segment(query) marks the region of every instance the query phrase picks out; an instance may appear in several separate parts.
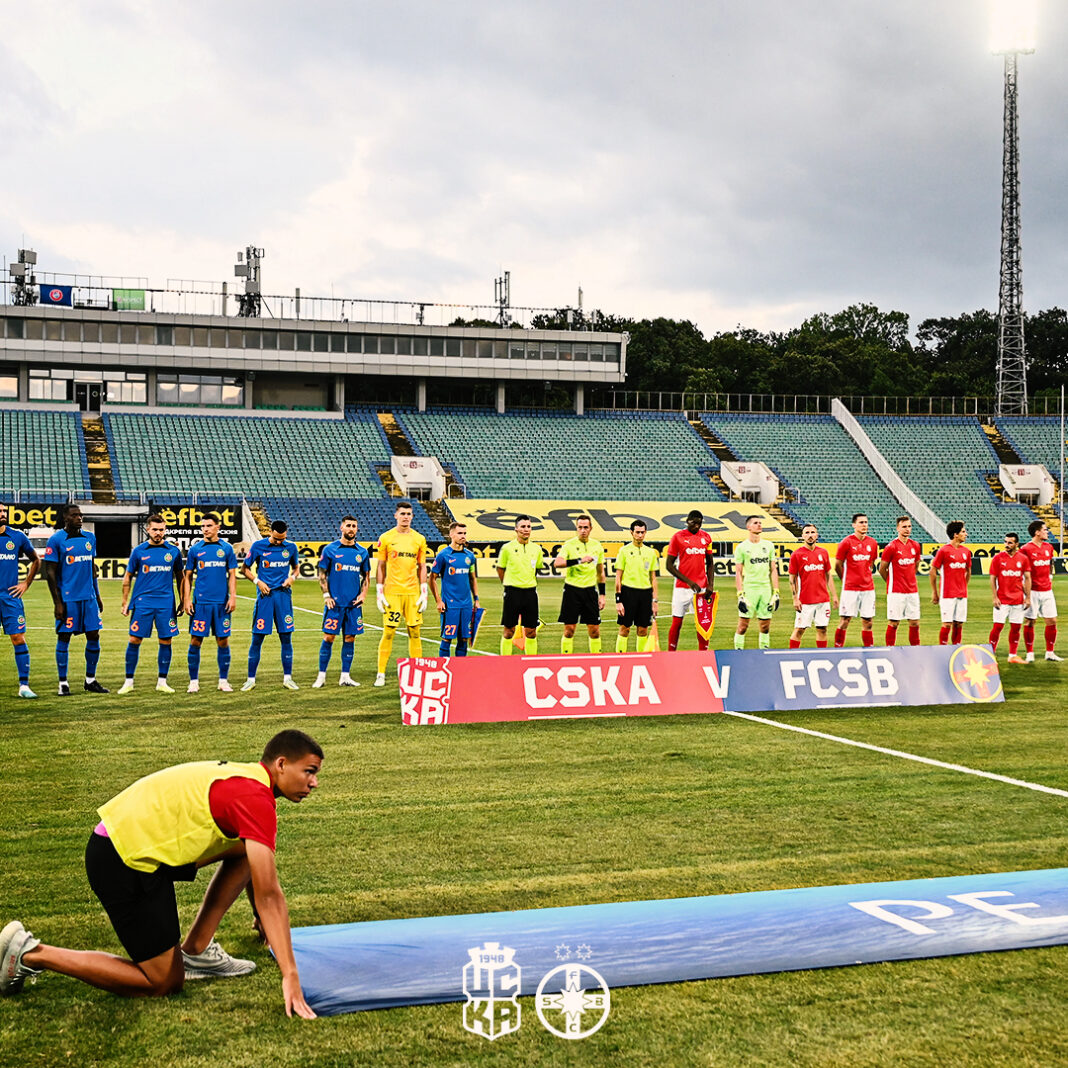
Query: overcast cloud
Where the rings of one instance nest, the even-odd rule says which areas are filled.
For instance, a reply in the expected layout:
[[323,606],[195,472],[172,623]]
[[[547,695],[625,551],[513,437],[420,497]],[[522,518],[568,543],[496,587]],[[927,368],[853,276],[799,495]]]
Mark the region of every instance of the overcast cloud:
[[[265,246],[264,292],[492,303],[494,276],[509,268],[515,304],[561,307],[583,286],[586,306],[622,314],[690,318],[707,333],[742,325],[775,330],[862,300],[922,318],[997,306],[1003,65],[989,50],[987,0],[720,0],[659,2],[311,3],[51,3],[10,11],[0,49],[0,127],[7,150],[0,208],[0,251],[10,258],[23,243],[38,250],[40,269],[149,279],[231,279],[234,252],[251,242]],[[1023,254],[1026,309],[1063,306],[1068,219],[1061,207],[1068,184],[1067,7],[1042,0],[1037,52],[1019,59]]]

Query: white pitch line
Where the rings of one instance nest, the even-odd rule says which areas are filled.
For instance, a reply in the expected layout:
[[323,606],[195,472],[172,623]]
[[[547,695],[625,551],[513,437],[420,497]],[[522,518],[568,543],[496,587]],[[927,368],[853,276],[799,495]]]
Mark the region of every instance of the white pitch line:
[[740,712],[724,710],[722,714],[830,741],[908,760],[1029,789],[1035,791],[1068,798],[1068,791],[943,761],[850,739]]

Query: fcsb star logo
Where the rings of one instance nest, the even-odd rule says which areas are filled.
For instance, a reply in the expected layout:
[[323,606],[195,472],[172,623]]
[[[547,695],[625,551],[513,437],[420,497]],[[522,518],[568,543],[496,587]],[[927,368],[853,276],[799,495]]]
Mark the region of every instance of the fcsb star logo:
[[950,676],[955,687],[967,700],[978,703],[994,701],[1003,692],[996,658],[986,647],[975,645],[966,645],[958,648],[950,658],[949,666]]
[[570,1040],[584,1039],[599,1030],[607,1020],[611,1006],[610,992],[607,983],[595,969],[585,964],[564,964],[548,972],[540,982],[535,997],[535,1009],[544,1027],[556,1036]]

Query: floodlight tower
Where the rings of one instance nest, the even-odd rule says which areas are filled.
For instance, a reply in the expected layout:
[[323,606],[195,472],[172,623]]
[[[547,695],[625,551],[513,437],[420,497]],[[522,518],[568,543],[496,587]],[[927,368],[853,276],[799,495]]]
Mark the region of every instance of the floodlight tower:
[[244,253],[244,263],[242,263],[242,252],[237,253],[238,262],[234,269],[236,277],[245,278],[245,292],[239,296],[238,317],[260,317],[262,303],[260,263],[265,254],[264,249],[248,245]]
[[991,47],[993,52],[1004,56],[1004,115],[1001,242],[997,362],[996,415],[1026,414],[1028,409],[1021,260],[1018,115],[1017,96],[1017,56],[1034,52],[1036,0],[994,0]]
[[502,277],[495,279],[495,302],[498,307],[498,323],[502,328],[511,325],[510,304],[510,271],[505,271]]
[[9,272],[12,277],[13,284],[12,291],[12,303],[16,306],[31,306],[36,304],[38,298],[36,285],[37,281],[33,269],[37,262],[37,253],[31,249],[20,249],[18,253],[18,261],[9,265]]

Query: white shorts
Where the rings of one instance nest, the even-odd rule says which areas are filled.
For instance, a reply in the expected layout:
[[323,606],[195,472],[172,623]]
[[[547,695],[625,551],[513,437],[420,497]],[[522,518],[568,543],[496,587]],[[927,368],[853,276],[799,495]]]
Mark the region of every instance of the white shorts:
[[864,619],[873,619],[875,615],[875,591],[874,589],[865,591],[849,590],[843,590],[839,602],[839,617],[844,618],[852,618],[858,616]]
[[820,603],[802,604],[801,609],[795,613],[795,619],[794,623],[795,629],[807,629],[810,625],[819,628],[827,628],[830,618],[830,601]]
[[1057,610],[1053,590],[1048,591],[1032,591],[1030,601],[1025,610],[1025,617],[1030,620],[1037,619],[1040,615],[1044,618],[1049,619],[1057,618]]
[[887,602],[887,619],[893,621],[899,621],[903,619],[914,620],[920,620],[920,598],[918,592],[910,593],[895,593],[891,592],[886,594]]
[[1024,604],[1010,605],[1003,604],[999,607],[993,608],[993,622],[1002,625],[1007,622],[1011,624],[1022,624],[1024,620],[1024,616],[1025,608]]
[[694,592],[688,587],[674,587],[672,597],[672,616],[679,617],[685,617],[688,613],[692,612]]
[[968,598],[940,598],[939,603],[942,623],[962,623],[967,621],[967,610]]

